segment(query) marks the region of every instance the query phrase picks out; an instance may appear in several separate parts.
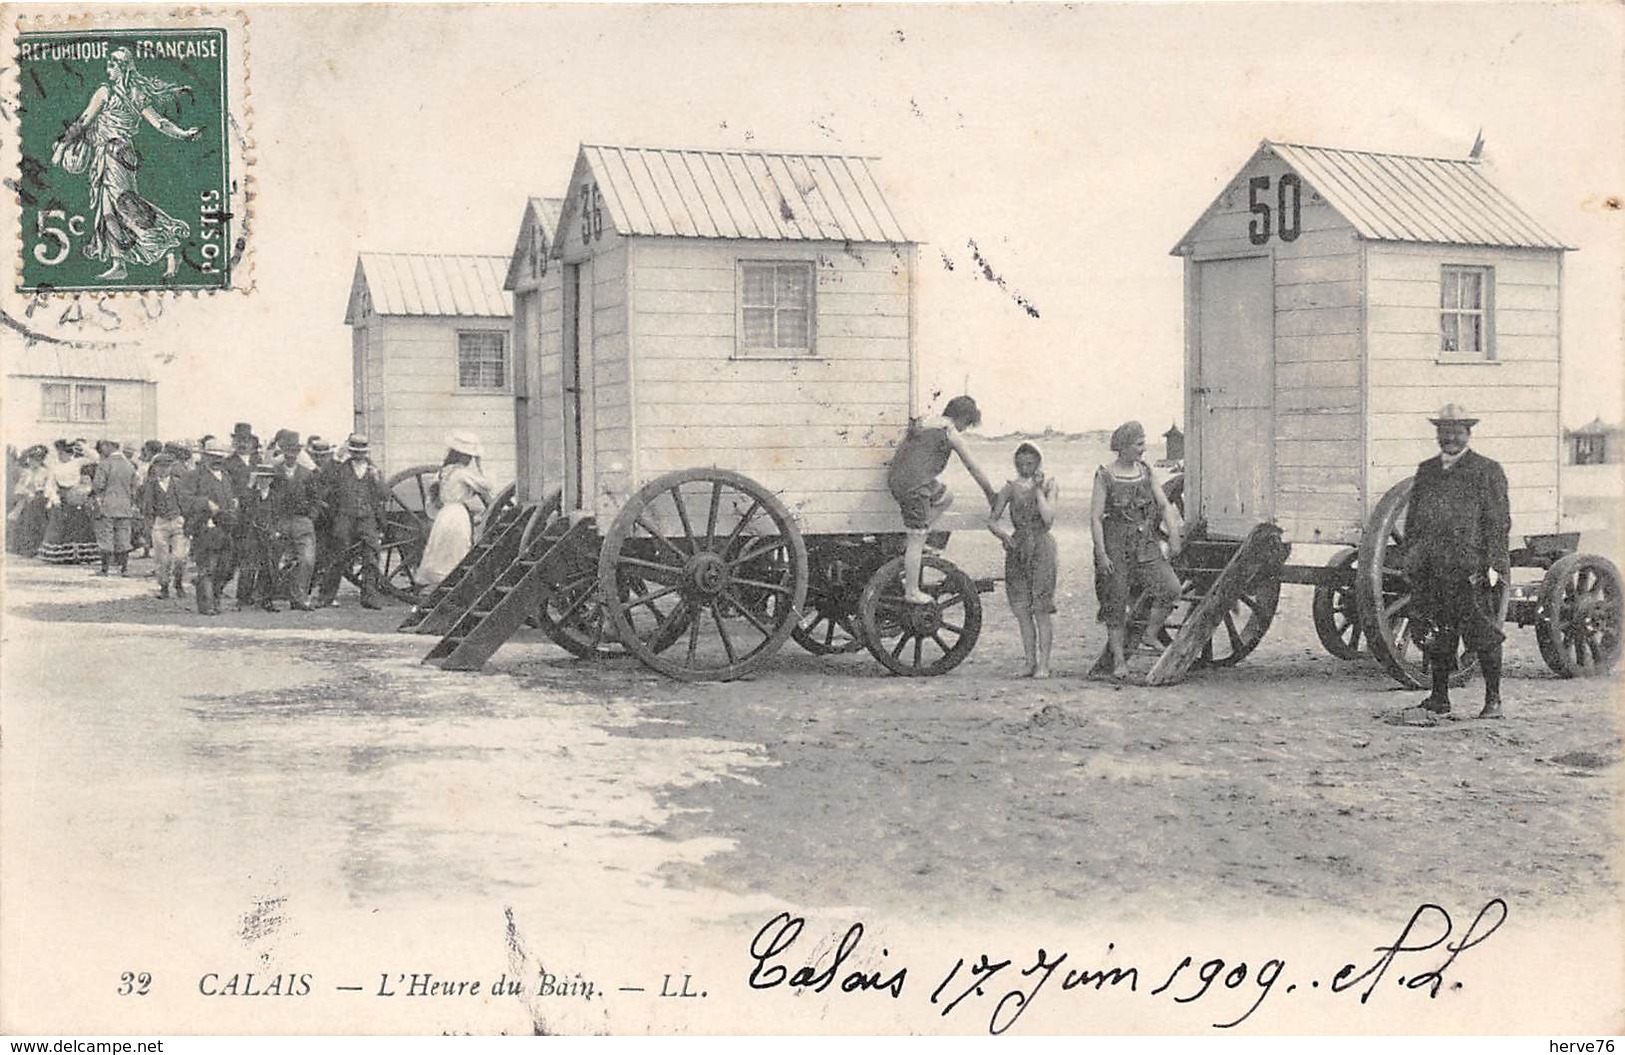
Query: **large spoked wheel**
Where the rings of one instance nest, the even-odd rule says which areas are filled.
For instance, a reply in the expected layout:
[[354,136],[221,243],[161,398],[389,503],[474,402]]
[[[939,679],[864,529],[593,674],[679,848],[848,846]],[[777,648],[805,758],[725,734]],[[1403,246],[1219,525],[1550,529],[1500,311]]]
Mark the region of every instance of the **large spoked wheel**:
[[1328,568],[1334,572],[1334,581],[1317,584],[1313,593],[1312,612],[1314,626],[1320,641],[1329,654],[1341,660],[1354,660],[1360,656],[1361,625],[1356,587],[1353,571],[1358,553],[1352,548],[1341,553],[1329,563]]
[[878,661],[895,673],[906,676],[930,676],[946,673],[961,663],[972,650],[979,635],[982,615],[979,593],[975,581],[950,562],[928,554],[922,560],[921,589],[932,601],[915,605],[904,600],[901,576],[904,561],[900,556],[885,563],[870,577],[860,600],[859,613],[864,643]]
[[572,570],[560,584],[547,590],[536,616],[536,624],[552,641],[578,657],[585,659],[604,659],[622,655],[625,651],[606,617],[599,590],[597,566],[589,566],[578,570]]
[[[1280,581],[1271,577],[1249,586],[1223,615],[1221,622],[1204,646],[1193,667],[1227,667],[1237,665],[1262,642],[1272,622],[1279,603]],[[1162,647],[1167,648],[1178,635],[1188,617],[1202,601],[1204,592],[1195,579],[1183,579],[1180,600],[1156,636]],[[1139,640],[1149,615],[1151,600],[1142,595],[1130,620],[1127,636],[1130,641]]]
[[680,680],[731,680],[754,671],[783,645],[799,621],[808,586],[807,549],[784,504],[754,481],[730,470],[701,468],[670,473],[650,483],[630,499],[610,526],[599,559],[599,592],[618,641],[645,665]]
[[861,543],[839,541],[820,544],[809,548],[809,584],[801,618],[792,632],[793,639],[807,651],[816,655],[844,654],[862,650],[863,642],[858,610],[864,584],[861,578]]
[[[1356,559],[1356,599],[1361,631],[1373,655],[1401,685],[1415,689],[1431,688],[1431,663],[1425,651],[1417,646],[1410,632],[1414,597],[1403,568],[1406,546],[1405,519],[1414,479],[1405,479],[1390,489],[1378,503],[1364,532]],[[1455,670],[1450,677],[1450,685],[1458,687],[1469,682],[1477,671],[1477,654],[1459,644]]]
[[513,507],[516,502],[516,483],[511,483],[493,495],[475,531],[476,538],[482,536],[491,524]]
[[1614,666],[1621,652],[1621,627],[1625,620],[1625,601],[1622,597],[1620,572],[1612,562],[1598,555],[1572,554],[1560,558],[1548,571],[1542,583],[1536,634],[1541,653],[1549,668],[1565,678],[1602,675]]

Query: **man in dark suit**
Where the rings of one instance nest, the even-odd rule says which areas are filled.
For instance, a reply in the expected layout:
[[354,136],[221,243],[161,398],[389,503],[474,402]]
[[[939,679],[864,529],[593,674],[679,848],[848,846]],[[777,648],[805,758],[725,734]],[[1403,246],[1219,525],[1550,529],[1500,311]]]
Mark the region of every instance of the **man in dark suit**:
[[315,519],[322,507],[322,496],[315,472],[300,461],[302,450],[297,432],[283,428],[276,435],[272,466],[277,470],[276,484],[280,497],[279,518],[274,530],[290,543],[297,560],[290,589],[290,606],[296,610],[309,611],[314,608],[308,597],[316,567],[317,551]]
[[1508,591],[1510,517],[1507,479],[1500,464],[1469,449],[1472,426],[1479,422],[1458,405],[1450,402],[1432,422],[1441,454],[1419,464],[1407,514],[1405,569],[1413,592],[1411,632],[1430,660],[1432,691],[1420,706],[1439,715],[1450,711],[1449,676],[1455,668],[1458,640],[1477,655],[1485,684],[1485,702],[1479,718],[1502,718],[1500,693],[1504,600]]
[[110,565],[115,565],[120,576],[128,574],[128,554],[132,544],[131,522],[137,512],[136,475],[134,465],[125,457],[118,442],[104,439],[97,442],[96,446],[100,459],[96,466],[91,490],[96,510],[94,525],[100,556],[100,568],[97,574],[104,576],[110,574]]
[[203,462],[198,469],[184,477],[181,484],[181,504],[185,514],[185,526],[196,568],[194,587],[198,614],[219,615],[219,593],[235,568],[234,537],[238,520],[239,501],[233,490],[230,478],[223,468],[229,451],[212,439],[204,447]]
[[335,558],[325,572],[317,604],[324,607],[334,600],[353,545],[357,545],[361,566],[361,606],[370,609],[382,608],[379,592],[379,553],[382,540],[382,528],[389,501],[389,493],[378,471],[369,461],[369,443],[366,436],[352,433],[346,445],[348,459],[331,470],[327,493],[332,512],[331,545]]

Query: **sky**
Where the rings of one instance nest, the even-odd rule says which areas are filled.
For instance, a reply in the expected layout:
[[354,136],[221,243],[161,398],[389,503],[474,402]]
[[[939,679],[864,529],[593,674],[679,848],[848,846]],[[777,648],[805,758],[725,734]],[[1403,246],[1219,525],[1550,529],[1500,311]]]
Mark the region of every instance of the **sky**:
[[[1612,4],[1297,4],[837,7],[249,7],[249,131],[254,144],[253,291],[177,301],[159,319],[106,338],[138,341],[154,361],[163,436],[226,430],[232,421],[342,435],[350,419],[350,335],[342,320],[358,251],[509,253],[527,195],[561,195],[580,141],[660,146],[779,149],[876,154],[891,196],[921,248],[918,345],[924,393],[970,390],[984,406],[987,431],[1104,428],[1132,416],[1161,428],[1183,416],[1182,264],[1167,252],[1264,139],[1435,156],[1465,156],[1481,127],[1492,180],[1577,251],[1564,262],[1564,423],[1622,418],[1625,214],[1600,203],[1625,191],[1625,8]],[[1001,289],[970,266],[972,242],[1006,285]],[[5,356],[27,354],[8,333]]]

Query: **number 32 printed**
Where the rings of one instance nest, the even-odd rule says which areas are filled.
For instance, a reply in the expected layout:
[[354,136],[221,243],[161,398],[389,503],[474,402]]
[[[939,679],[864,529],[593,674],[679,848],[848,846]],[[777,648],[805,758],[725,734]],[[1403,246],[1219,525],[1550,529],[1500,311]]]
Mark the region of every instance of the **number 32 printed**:
[[[1301,187],[1299,177],[1293,173],[1285,173],[1278,182],[1274,218],[1280,239],[1285,242],[1292,242],[1298,237],[1301,229]],[[1249,181],[1249,210],[1254,216],[1249,222],[1249,239],[1252,245],[1264,245],[1269,242],[1272,232],[1272,209],[1267,200],[1271,181],[1269,176],[1254,176]]]

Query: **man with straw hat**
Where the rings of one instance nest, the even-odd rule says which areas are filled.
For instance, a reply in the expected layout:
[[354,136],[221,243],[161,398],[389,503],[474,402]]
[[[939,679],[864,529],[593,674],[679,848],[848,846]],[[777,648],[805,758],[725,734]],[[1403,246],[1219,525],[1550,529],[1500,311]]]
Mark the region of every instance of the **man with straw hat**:
[[1405,569],[1413,596],[1409,631],[1428,657],[1433,690],[1420,706],[1433,714],[1450,713],[1449,678],[1455,668],[1458,641],[1476,653],[1485,684],[1484,705],[1479,718],[1502,718],[1500,688],[1504,632],[1501,627],[1508,588],[1510,516],[1507,479],[1500,464],[1470,449],[1471,428],[1479,421],[1453,401],[1431,419],[1441,453],[1419,464],[1407,514]]
[[376,468],[370,462],[368,437],[352,433],[346,444],[348,460],[333,470],[328,496],[332,509],[331,539],[333,559],[324,574],[317,605],[324,606],[334,602],[352,546],[359,546],[361,565],[361,606],[370,609],[382,608],[379,596],[379,552],[382,540],[382,525],[389,499],[388,492]]

